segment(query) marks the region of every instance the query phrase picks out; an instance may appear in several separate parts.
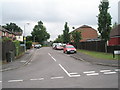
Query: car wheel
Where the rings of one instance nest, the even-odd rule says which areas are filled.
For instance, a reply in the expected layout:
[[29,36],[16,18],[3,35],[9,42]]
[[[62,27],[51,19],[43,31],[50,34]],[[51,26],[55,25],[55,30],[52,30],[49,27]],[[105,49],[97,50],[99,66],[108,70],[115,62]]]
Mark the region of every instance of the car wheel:
[[69,52],[65,51],[65,55],[66,54]]

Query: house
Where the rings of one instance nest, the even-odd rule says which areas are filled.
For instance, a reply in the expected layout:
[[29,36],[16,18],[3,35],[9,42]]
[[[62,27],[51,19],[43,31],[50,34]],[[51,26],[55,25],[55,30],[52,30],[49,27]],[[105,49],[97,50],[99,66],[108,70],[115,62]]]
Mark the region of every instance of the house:
[[7,37],[12,39],[12,41],[15,37],[17,35],[13,32],[11,32],[5,29],[0,26],[0,37]]
[[120,45],[120,24],[118,25],[114,28],[111,30],[110,35],[110,40],[108,42],[108,46],[116,46]]
[[24,42],[23,41],[23,37],[22,32],[15,32],[16,36],[16,40]]
[[84,25],[74,30],[75,31],[81,32],[82,40],[81,38],[80,42],[84,42],[88,40],[93,40],[98,38],[98,34],[96,30],[91,27],[87,25]]

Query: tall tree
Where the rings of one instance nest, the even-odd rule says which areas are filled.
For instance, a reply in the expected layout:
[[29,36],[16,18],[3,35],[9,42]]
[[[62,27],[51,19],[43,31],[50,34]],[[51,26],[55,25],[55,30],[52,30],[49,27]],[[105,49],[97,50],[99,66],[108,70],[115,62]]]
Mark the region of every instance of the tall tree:
[[1,26],[11,32],[23,32],[21,28],[17,25],[14,23],[9,23],[11,24],[7,24],[3,26]]
[[72,37],[76,47],[77,49],[79,47],[79,43],[82,37],[81,36],[81,32],[77,31],[73,31],[72,33]]
[[111,29],[111,18],[112,20],[110,13],[108,12],[109,6],[109,1],[108,0],[105,0],[101,1],[101,2],[99,6],[99,11],[100,13],[98,15],[98,30],[101,35],[101,39],[105,41],[106,42],[105,46],[105,50],[107,53],[107,42],[109,39],[109,37]]
[[117,22],[115,22],[112,27],[113,28],[114,28],[118,25]]
[[58,35],[58,36],[55,40],[54,42],[57,43],[63,43],[63,35]]
[[67,22],[65,22],[63,33],[63,42],[65,43],[69,43],[70,41],[70,36],[69,31],[69,27],[67,26]]
[[42,21],[40,21],[39,20],[38,25],[35,25],[33,30],[31,34],[32,34],[32,36],[35,40],[35,41],[40,43],[43,44],[43,42],[50,38],[50,35],[46,30],[45,26],[44,26]]

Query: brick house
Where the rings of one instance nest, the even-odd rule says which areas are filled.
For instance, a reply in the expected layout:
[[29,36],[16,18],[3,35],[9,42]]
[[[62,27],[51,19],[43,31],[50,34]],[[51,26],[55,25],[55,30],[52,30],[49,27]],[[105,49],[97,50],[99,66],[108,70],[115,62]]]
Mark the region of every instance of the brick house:
[[0,26],[0,37],[7,37],[13,39],[15,38],[16,34],[5,29]]
[[120,24],[118,25],[114,28],[111,30],[110,35],[110,40],[108,42],[108,46],[113,46],[120,45]]
[[98,34],[96,30],[89,26],[85,25],[82,26],[74,30],[75,31],[81,32],[82,38],[80,41],[80,42],[84,42],[88,40],[97,39],[98,38]]

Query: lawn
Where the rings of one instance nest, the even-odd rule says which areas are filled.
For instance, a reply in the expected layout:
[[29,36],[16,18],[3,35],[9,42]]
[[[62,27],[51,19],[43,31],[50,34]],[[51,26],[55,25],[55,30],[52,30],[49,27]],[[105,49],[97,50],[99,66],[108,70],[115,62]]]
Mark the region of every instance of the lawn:
[[96,58],[103,59],[114,60],[118,60],[118,57],[120,60],[120,55],[115,55],[115,58],[113,58],[113,54],[100,52],[90,51],[78,49],[77,51],[91,56]]

